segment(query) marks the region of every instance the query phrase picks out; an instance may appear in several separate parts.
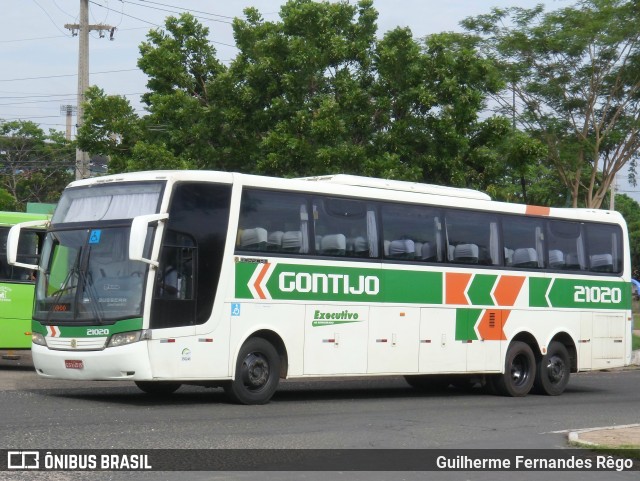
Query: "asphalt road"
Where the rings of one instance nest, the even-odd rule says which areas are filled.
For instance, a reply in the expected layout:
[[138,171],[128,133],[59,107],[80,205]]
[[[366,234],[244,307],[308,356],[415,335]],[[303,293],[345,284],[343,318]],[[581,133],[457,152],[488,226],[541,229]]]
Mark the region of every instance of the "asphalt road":
[[[508,398],[489,395],[478,389],[468,391],[451,389],[447,392],[419,393],[410,388],[401,377],[330,381],[285,381],[269,405],[261,406],[240,406],[229,404],[221,390],[184,386],[171,397],[153,398],[127,383],[67,382],[38,379],[31,369],[27,359],[20,364],[0,361],[0,447],[6,449],[69,449],[146,448],[199,449],[230,448],[247,450],[265,448],[381,448],[404,449],[426,448],[449,449],[563,449],[567,447],[566,434],[569,430],[640,422],[640,369],[581,374],[573,377],[565,393],[558,397],[531,395],[524,398]],[[15,473],[3,479],[41,479],[65,481],[79,479],[202,480],[225,479],[452,479],[551,479],[555,480],[638,479],[638,473],[493,473],[489,472],[463,473],[362,473],[257,473],[243,472],[221,473]]]

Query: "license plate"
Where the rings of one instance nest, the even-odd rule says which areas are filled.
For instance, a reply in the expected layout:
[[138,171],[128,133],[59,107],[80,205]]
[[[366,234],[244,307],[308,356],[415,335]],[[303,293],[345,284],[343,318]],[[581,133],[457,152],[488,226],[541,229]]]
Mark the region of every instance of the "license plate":
[[83,361],[81,360],[65,360],[65,367],[68,369],[83,369]]

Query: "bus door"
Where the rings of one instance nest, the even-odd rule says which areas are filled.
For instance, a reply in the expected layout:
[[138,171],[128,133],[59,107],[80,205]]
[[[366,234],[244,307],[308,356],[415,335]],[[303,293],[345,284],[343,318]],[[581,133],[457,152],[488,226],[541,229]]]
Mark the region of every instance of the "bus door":
[[210,376],[214,354],[219,351],[228,352],[228,343],[223,343],[224,336],[209,335],[216,327],[216,320],[211,318],[220,276],[227,233],[231,192],[231,185],[189,182],[176,184],[172,197],[168,221],[164,231],[151,302],[149,327],[153,332],[153,340],[149,344],[151,363],[154,377],[171,377],[194,378]]

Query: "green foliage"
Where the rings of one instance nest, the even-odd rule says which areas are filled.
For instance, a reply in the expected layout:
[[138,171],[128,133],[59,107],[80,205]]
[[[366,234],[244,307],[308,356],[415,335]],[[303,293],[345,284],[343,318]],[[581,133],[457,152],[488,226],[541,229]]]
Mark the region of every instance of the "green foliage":
[[63,134],[52,130],[47,134],[33,122],[25,121],[13,121],[0,124],[0,179],[0,208],[12,210],[24,210],[27,202],[57,202],[62,190],[73,178],[75,150],[71,144],[65,140]]
[[620,194],[615,196],[615,209],[622,214],[626,221],[629,233],[629,237],[631,256],[631,263],[633,270],[640,269],[640,204],[625,194]]
[[79,133],[79,145],[85,150],[111,156],[110,171],[168,168],[219,169],[290,177],[338,173],[347,173],[484,188],[499,184],[507,174],[498,149],[510,131],[499,118],[479,119],[488,94],[497,92],[503,85],[493,62],[478,56],[473,37],[448,32],[417,41],[408,29],[397,28],[376,39],[377,13],[371,0],[362,0],[356,4],[292,0],[282,6],[278,21],[265,21],[256,9],[246,9],[244,19],[233,20],[234,35],[239,52],[227,67],[220,63],[207,39],[208,30],[189,15],[167,18],[165,31],[152,30],[140,48],[139,66],[149,76],[149,93],[143,97],[150,113],[139,119],[124,98],[107,96],[96,88],[87,94],[86,119]]
[[16,210],[15,199],[7,190],[0,188],[0,210],[7,211],[12,211]]
[[570,192],[573,206],[600,207],[615,175],[624,165],[635,160],[640,146],[640,95],[640,42],[637,32],[640,13],[636,2],[619,0],[581,0],[577,4],[547,14],[540,5],[532,9],[513,8],[495,9],[489,14],[465,20],[464,26],[483,38],[483,50],[487,58],[495,58],[502,66],[508,89],[498,100],[504,113],[513,113],[512,92],[518,99],[518,121],[526,130],[546,144],[548,161],[553,164],[562,182]]
[[143,136],[143,124],[131,106],[128,100],[120,96],[107,96],[102,89],[92,86],[85,93],[86,102],[84,116],[84,122],[79,129],[77,140],[80,149],[99,155],[110,156],[110,169],[117,172],[127,170],[127,162],[135,145]]
[[256,10],[247,10],[247,20],[234,22],[235,37],[240,52],[230,66],[229,74],[235,95],[234,108],[243,114],[239,128],[248,147],[249,167],[254,172],[285,176],[313,175],[340,172],[357,172],[369,156],[370,143],[373,134],[371,94],[369,90],[373,80],[371,67],[377,16],[370,2],[362,2],[357,6],[340,3],[294,1],[282,6],[280,22],[264,22]]
[[128,164],[128,169],[134,171],[169,169],[174,169],[178,170],[188,168],[181,160],[177,158],[167,149],[165,145],[155,143],[151,144],[141,141],[136,144],[133,149],[131,155],[131,159]]

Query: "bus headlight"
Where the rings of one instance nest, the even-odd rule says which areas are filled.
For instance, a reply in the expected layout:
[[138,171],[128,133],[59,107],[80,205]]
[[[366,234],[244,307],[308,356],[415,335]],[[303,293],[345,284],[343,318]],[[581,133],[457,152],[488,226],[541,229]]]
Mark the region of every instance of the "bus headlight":
[[133,343],[150,338],[148,330],[143,330],[141,331],[134,331],[119,333],[112,335],[107,347],[116,347]]
[[42,334],[33,332],[31,336],[32,338],[32,343],[35,344],[44,346],[48,345],[46,343],[45,337]]

